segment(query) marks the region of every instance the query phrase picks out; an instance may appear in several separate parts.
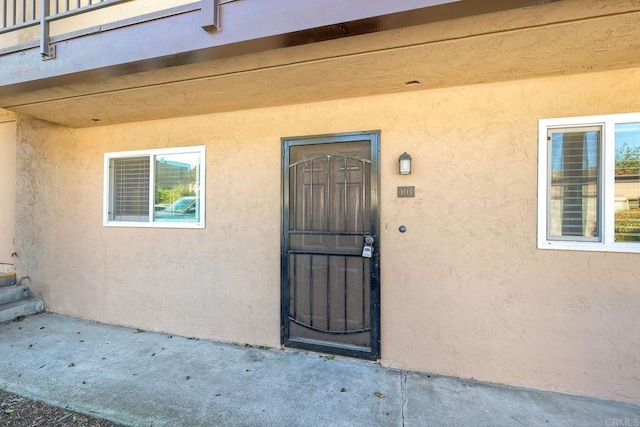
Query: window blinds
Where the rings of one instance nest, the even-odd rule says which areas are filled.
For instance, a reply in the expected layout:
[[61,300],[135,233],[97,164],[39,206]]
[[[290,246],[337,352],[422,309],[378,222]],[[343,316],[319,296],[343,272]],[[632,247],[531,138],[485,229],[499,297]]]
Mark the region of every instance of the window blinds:
[[113,176],[113,182],[112,219],[117,220],[148,220],[149,216],[149,197],[150,175],[150,157],[121,158],[112,160]]

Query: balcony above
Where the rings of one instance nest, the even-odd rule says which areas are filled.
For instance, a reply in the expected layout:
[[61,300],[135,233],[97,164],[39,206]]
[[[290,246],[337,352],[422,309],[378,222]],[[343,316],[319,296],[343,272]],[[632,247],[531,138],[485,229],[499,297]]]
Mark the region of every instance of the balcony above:
[[[640,8],[635,1],[567,0],[551,2],[542,0],[464,0],[458,1],[396,0],[329,0],[321,2],[302,2],[298,0],[203,0],[59,34],[53,32],[48,43],[55,48],[55,58],[43,60],[39,40],[7,46],[12,32],[0,32],[0,107],[72,127],[84,127],[353,97],[505,80],[589,72],[640,66]],[[122,10],[129,10],[138,0],[118,4]]]

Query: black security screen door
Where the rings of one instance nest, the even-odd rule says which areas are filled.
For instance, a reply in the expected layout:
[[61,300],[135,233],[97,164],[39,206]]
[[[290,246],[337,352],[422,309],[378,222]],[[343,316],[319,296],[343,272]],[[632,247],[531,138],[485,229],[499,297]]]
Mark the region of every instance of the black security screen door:
[[379,358],[379,256],[380,246],[378,236],[378,176],[379,132],[364,132],[325,136],[283,139],[283,227],[282,260],[282,341],[287,346],[373,359]]

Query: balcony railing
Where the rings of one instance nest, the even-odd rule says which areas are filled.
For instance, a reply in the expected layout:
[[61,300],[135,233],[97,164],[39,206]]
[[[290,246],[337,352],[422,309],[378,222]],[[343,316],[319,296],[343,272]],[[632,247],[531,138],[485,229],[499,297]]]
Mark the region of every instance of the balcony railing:
[[30,27],[40,25],[40,52],[44,60],[55,57],[55,52],[49,42],[49,26],[51,22],[57,20],[131,0],[0,0],[1,4],[0,17],[0,34]]
[[0,15],[2,25],[0,25],[0,34],[11,31],[33,26],[39,24],[41,20],[43,7],[49,11],[47,18],[48,21],[59,19],[82,13],[99,8],[130,0],[49,0],[48,2],[40,0],[0,0],[2,4],[2,9]]

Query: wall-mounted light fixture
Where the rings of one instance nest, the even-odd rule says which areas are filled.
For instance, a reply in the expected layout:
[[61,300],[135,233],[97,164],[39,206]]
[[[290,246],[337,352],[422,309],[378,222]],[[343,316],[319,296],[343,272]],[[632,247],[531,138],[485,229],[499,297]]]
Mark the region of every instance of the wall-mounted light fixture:
[[410,155],[405,152],[403,154],[399,156],[399,174],[402,175],[406,175],[411,174],[411,161],[412,159]]

